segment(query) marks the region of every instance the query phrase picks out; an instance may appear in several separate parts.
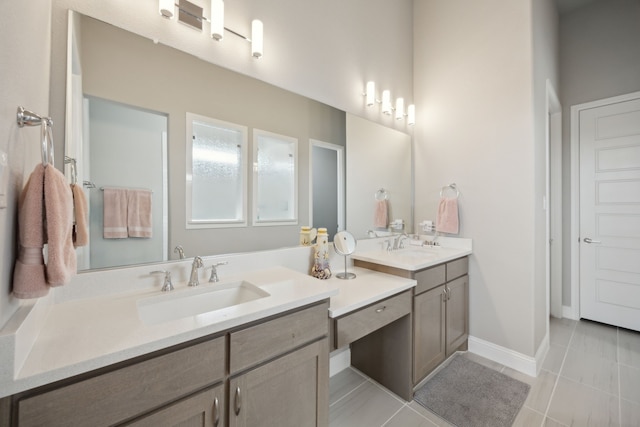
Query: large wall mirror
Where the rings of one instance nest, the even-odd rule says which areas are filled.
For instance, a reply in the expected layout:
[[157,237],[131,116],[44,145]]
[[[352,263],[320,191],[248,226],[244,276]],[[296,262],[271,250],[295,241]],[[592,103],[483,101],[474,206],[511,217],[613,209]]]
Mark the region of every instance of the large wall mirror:
[[[180,244],[186,257],[264,250],[298,245],[299,226],[326,227],[337,232],[353,221],[367,229],[353,234],[362,239],[373,225],[373,205],[351,212],[352,204],[345,189],[350,180],[357,184],[361,166],[371,170],[391,170],[395,165],[385,166],[387,155],[379,150],[375,159],[369,156],[365,165],[348,162],[351,151],[359,157],[355,144],[371,144],[374,135],[386,135],[386,127],[364,120],[359,128],[371,127],[364,137],[349,141],[347,125],[349,115],[338,109],[201,60],[187,53],[166,46],[82,14],[72,13],[69,19],[69,50],[65,155],[76,159],[79,182],[86,181],[85,192],[90,202],[91,243],[103,240],[101,218],[104,207],[101,188],[112,186],[132,188],[157,186],[135,176],[157,175],[159,186],[153,188],[154,217],[158,216],[158,232],[154,231],[153,256],[141,259],[131,257],[109,260],[92,244],[79,252],[79,269],[83,270],[177,259],[181,253],[173,249]],[[189,178],[188,149],[193,150],[193,141],[187,141],[187,113],[246,128],[246,146],[239,148],[249,162],[247,170],[240,173],[245,194],[232,200],[244,199],[246,212],[243,221],[223,227],[192,228],[188,226],[187,207],[187,182]],[[257,180],[253,172],[254,145],[258,135],[279,135],[281,141],[295,141],[295,144],[282,144],[289,151],[277,154],[286,160],[295,155],[295,171],[280,174],[288,179],[276,220],[261,223],[253,220]],[[100,129],[105,123],[93,123],[95,104],[123,106],[159,120],[164,129],[145,129],[151,136],[155,132],[157,150],[141,158],[133,153],[153,149],[138,147],[139,137],[129,141],[117,140],[120,134],[107,135],[102,148],[94,148],[95,137],[90,129]],[[404,231],[411,231],[411,177],[408,173],[406,183],[392,186],[407,188],[405,201],[394,189],[394,210],[407,222]],[[119,253],[142,253],[142,244],[150,246],[151,242],[140,239],[124,239],[117,243]],[[314,158],[314,146],[331,147],[328,158],[332,165]],[[205,199],[198,206],[216,205],[216,196],[205,191],[190,195]],[[322,217],[313,201],[317,199],[339,212]],[[117,130],[131,125],[114,117],[109,125]],[[362,189],[352,188],[353,194],[366,194],[372,199],[369,182]],[[106,148],[110,152],[96,165],[95,153]],[[409,140],[406,161],[410,170],[410,136],[394,131]],[[312,176],[325,177],[328,185],[318,185]],[[390,184],[376,182],[375,187]],[[135,135],[139,130],[127,129]],[[130,175],[125,169],[138,172]],[[389,144],[395,154],[399,151]],[[326,173],[318,173],[321,167]]]

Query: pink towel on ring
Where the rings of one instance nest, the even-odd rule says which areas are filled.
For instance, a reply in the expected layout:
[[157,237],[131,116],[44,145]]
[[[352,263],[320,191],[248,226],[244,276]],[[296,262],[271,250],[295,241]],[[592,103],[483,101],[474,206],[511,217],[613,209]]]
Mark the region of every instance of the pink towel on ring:
[[77,247],[86,246],[88,243],[88,211],[87,202],[82,185],[74,184],[71,186],[73,195],[75,224],[74,229],[74,246]]
[[377,228],[387,228],[388,220],[388,210],[387,199],[377,200],[376,202],[374,214],[374,221],[373,225]]
[[445,233],[456,234],[459,232],[458,205],[458,198],[441,198],[439,204],[436,219],[436,231]]
[[31,174],[18,200],[18,223],[19,249],[13,276],[13,295],[18,298],[35,298],[43,296],[50,292],[46,280],[43,254],[44,236],[44,167],[40,162]]
[[77,260],[73,242],[73,198],[71,189],[64,175],[53,166],[46,166],[45,171],[44,198],[45,202],[47,249],[47,264],[46,271],[48,284],[53,287],[68,283],[77,270]]
[[105,187],[103,197],[103,235],[104,239],[123,238],[128,238],[127,227],[127,190],[122,188],[111,188]]
[[[51,166],[45,167],[38,163],[27,182],[18,200],[19,251],[15,266],[13,282],[13,293],[16,298],[34,298],[46,295],[50,286],[59,286],[67,283],[76,272],[76,255],[72,244],[73,206],[71,190],[61,172]],[[46,266],[43,254],[43,245],[47,244],[47,257]]]
[[152,238],[152,191],[145,189],[129,189],[127,192],[127,225],[129,237],[148,238]]

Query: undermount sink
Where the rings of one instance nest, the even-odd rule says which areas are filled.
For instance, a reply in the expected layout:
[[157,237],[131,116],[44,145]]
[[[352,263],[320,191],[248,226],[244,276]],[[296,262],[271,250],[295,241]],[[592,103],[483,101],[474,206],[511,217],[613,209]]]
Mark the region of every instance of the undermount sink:
[[197,315],[235,306],[269,296],[269,293],[246,281],[239,281],[231,283],[179,290],[138,300],[137,305],[139,315],[142,321],[147,324],[155,324]]

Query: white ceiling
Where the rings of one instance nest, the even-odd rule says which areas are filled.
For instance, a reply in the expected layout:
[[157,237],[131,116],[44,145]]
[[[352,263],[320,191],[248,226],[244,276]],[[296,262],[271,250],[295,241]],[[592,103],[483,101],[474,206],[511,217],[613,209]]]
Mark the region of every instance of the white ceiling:
[[556,1],[560,15],[572,12],[574,10],[598,0],[556,0]]

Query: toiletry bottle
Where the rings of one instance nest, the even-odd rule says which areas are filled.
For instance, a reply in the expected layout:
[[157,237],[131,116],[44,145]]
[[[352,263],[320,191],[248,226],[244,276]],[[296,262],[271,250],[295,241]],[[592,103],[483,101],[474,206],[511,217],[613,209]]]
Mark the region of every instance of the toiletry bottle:
[[319,228],[318,231],[314,254],[314,262],[311,273],[315,277],[321,279],[327,279],[331,277],[331,272],[329,264],[329,252],[328,237],[326,228]]

